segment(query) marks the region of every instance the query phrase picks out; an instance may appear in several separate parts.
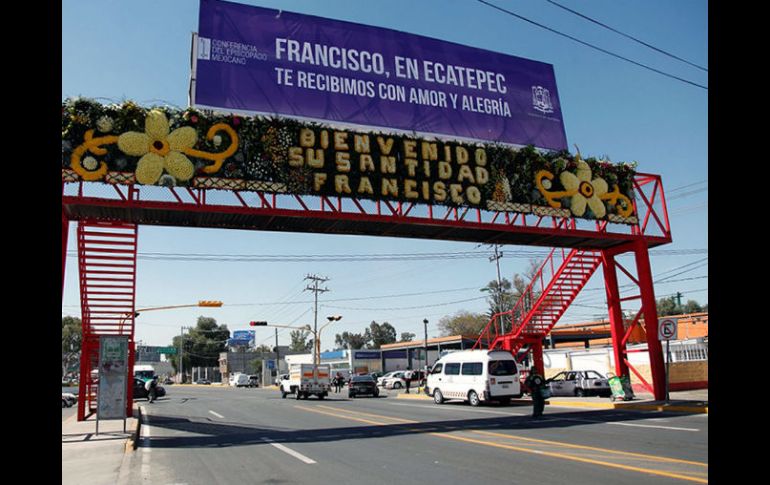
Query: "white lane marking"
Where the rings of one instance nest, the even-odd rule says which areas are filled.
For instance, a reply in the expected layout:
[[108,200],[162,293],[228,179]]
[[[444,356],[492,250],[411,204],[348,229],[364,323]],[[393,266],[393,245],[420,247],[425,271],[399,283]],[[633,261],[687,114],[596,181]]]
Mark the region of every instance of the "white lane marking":
[[[682,431],[697,432],[701,429],[664,426],[648,425],[628,423],[612,422],[597,420],[593,420],[573,418],[547,418],[545,419],[554,421],[558,420],[595,423],[624,426],[648,428],[654,428],[678,431]],[[501,411],[482,410],[467,408],[459,408],[440,406],[436,405],[432,409],[454,410],[481,413],[496,414],[510,416],[525,416],[529,414],[500,412]],[[403,406],[407,406],[427,408],[432,407],[427,405],[393,403],[390,405]]]
[[144,480],[149,480],[151,471],[151,454],[152,450],[151,445],[151,428],[149,425],[150,419],[149,414],[147,414],[145,409],[145,419],[141,426],[142,440],[143,445],[142,450],[142,459],[141,472]]
[[300,460],[307,464],[313,464],[317,463],[317,462],[281,444],[273,442],[271,439],[262,437],[262,441],[263,441],[280,450]]
[[520,413],[516,413],[496,411],[486,410],[481,410],[470,408],[447,406],[433,405],[435,406],[425,405],[412,404],[398,403],[393,403],[389,405],[401,406],[405,406],[418,407],[425,409],[436,409],[452,411],[453,410],[480,413],[495,414],[509,416],[525,416],[528,414]]
[[687,428],[666,426],[648,425],[631,423],[611,422],[606,421],[585,419],[573,418],[547,418],[551,421],[560,421],[558,420],[566,421],[585,422],[612,425],[635,427],[661,429],[679,431],[697,432],[702,430],[693,428]]
[[221,419],[225,419],[223,418],[225,417],[211,410],[209,410],[209,413],[212,414]]

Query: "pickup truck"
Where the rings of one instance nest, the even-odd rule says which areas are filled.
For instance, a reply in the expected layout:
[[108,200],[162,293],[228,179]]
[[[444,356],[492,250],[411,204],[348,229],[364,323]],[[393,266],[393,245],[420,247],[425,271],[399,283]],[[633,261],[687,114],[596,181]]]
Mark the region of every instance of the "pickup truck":
[[317,396],[320,399],[324,399],[328,394],[330,390],[330,365],[300,364],[292,364],[287,378],[280,381],[280,387],[281,397],[285,399],[288,394],[294,394],[297,400],[313,395]]

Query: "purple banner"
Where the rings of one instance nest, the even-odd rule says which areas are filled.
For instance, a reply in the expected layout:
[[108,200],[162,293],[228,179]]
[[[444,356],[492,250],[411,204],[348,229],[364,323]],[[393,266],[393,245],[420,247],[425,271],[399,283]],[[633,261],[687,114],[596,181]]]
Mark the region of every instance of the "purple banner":
[[566,149],[567,145],[553,67],[548,64],[387,29],[216,0],[201,0],[198,38],[195,47],[197,62],[193,93],[195,106],[244,112],[282,115],[506,143],[556,150]]

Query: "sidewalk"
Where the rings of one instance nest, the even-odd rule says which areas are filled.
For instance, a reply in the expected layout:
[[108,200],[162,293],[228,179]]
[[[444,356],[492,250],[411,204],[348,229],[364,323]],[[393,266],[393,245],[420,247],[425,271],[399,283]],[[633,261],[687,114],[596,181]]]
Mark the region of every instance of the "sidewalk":
[[[670,392],[670,402],[654,400],[653,395],[646,393],[637,393],[633,401],[621,401],[613,402],[609,398],[597,397],[552,397],[546,401],[548,405],[559,407],[567,407],[605,409],[669,411],[691,413],[703,413],[708,414],[708,389],[701,390]],[[410,394],[406,394],[402,391],[387,391],[396,394],[395,398],[410,399],[431,400],[432,398],[423,393],[417,393],[413,390]],[[526,398],[512,400],[513,405],[531,405],[531,399]]]
[[84,421],[78,422],[76,414],[62,422],[62,484],[112,485],[119,483],[121,469],[124,461],[132,449],[138,425],[138,411],[135,406],[134,417],[126,419],[126,433],[123,432],[123,420],[99,420],[99,435],[96,435],[96,416],[92,415]]

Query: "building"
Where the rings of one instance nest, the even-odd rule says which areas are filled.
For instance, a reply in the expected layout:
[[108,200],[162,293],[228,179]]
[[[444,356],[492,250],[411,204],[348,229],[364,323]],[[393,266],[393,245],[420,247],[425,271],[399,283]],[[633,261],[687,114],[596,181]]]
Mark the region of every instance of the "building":
[[[585,348],[607,346],[612,346],[612,341],[609,320],[596,321],[569,325],[563,325],[554,327],[545,342],[547,348],[572,348],[581,347]],[[666,318],[678,318],[678,340],[696,339],[708,337],[708,312],[666,316]],[[641,319],[631,332],[628,340],[628,344],[641,344],[647,342],[647,336],[643,324],[645,320]]]

